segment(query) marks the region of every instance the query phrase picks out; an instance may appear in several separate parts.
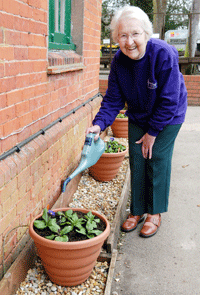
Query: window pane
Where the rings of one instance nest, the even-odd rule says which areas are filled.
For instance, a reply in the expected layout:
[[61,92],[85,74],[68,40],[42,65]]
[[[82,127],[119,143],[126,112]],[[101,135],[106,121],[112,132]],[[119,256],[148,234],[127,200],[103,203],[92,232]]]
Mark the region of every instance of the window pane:
[[61,4],[60,15],[60,31],[61,33],[65,33],[65,0],[61,0]]
[[55,32],[58,32],[59,30],[59,22],[58,24],[59,16],[58,18],[59,14],[59,0],[55,0]]

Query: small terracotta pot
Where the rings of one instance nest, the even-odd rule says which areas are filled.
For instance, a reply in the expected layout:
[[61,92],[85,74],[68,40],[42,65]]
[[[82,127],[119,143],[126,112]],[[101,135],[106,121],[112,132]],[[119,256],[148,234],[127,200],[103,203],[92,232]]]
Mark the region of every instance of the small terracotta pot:
[[126,110],[124,109],[122,110],[120,110],[121,115],[122,114],[125,114]]
[[128,118],[115,118],[115,120],[111,126],[112,132],[113,132],[113,136],[119,138],[128,138]]
[[118,153],[103,153],[97,163],[89,168],[89,172],[93,178],[99,181],[109,181],[113,179],[117,174],[124,158],[126,153],[127,153],[127,148],[126,150]]
[[[34,242],[36,246],[38,254],[41,259],[43,265],[47,274],[52,282],[59,285],[64,286],[75,286],[80,284],[84,282],[90,275],[92,271],[98,257],[100,253],[102,245],[108,236],[110,232],[110,226],[108,221],[105,216],[102,215],[97,212],[92,211],[93,214],[102,220],[106,224],[106,228],[104,232],[94,238],[81,241],[69,242],[61,242],[49,240],[40,236],[34,231],[33,224],[35,220],[39,218],[42,214],[36,216],[30,225],[29,230],[30,235]],[[59,209],[55,209],[54,211],[65,211],[70,209],[74,211],[80,211],[87,214],[90,210],[79,208],[63,208]]]

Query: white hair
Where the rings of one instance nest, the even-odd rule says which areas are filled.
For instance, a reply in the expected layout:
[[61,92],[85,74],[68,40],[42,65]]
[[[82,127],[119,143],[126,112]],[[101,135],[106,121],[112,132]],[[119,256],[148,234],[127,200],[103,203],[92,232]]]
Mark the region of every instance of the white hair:
[[153,30],[151,21],[150,21],[148,16],[143,10],[138,7],[134,6],[129,6],[127,5],[117,10],[113,18],[110,26],[112,33],[112,37],[114,41],[114,42],[118,43],[118,33],[119,25],[120,21],[126,20],[130,20],[135,19],[140,21],[142,29],[143,29],[146,34],[147,40],[148,41],[153,33]]

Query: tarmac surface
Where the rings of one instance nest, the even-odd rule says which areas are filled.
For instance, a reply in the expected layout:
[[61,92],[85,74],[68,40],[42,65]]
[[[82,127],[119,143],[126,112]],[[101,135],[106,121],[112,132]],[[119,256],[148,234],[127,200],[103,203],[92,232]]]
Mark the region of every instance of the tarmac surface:
[[171,187],[169,201],[169,208],[168,212],[162,214],[162,223],[157,234],[150,238],[143,238],[138,235],[143,224],[138,225],[137,229],[129,233],[122,234],[119,243],[118,253],[112,285],[111,295],[195,295],[200,294],[200,107],[189,106],[187,112],[186,119],[180,131],[175,143],[172,165]]

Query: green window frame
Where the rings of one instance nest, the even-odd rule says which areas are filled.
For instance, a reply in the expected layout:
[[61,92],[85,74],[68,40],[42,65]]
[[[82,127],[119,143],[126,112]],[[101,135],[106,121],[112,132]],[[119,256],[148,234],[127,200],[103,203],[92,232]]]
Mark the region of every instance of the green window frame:
[[76,48],[75,44],[73,44],[71,34],[71,0],[49,0],[49,49],[70,50],[75,50]]

